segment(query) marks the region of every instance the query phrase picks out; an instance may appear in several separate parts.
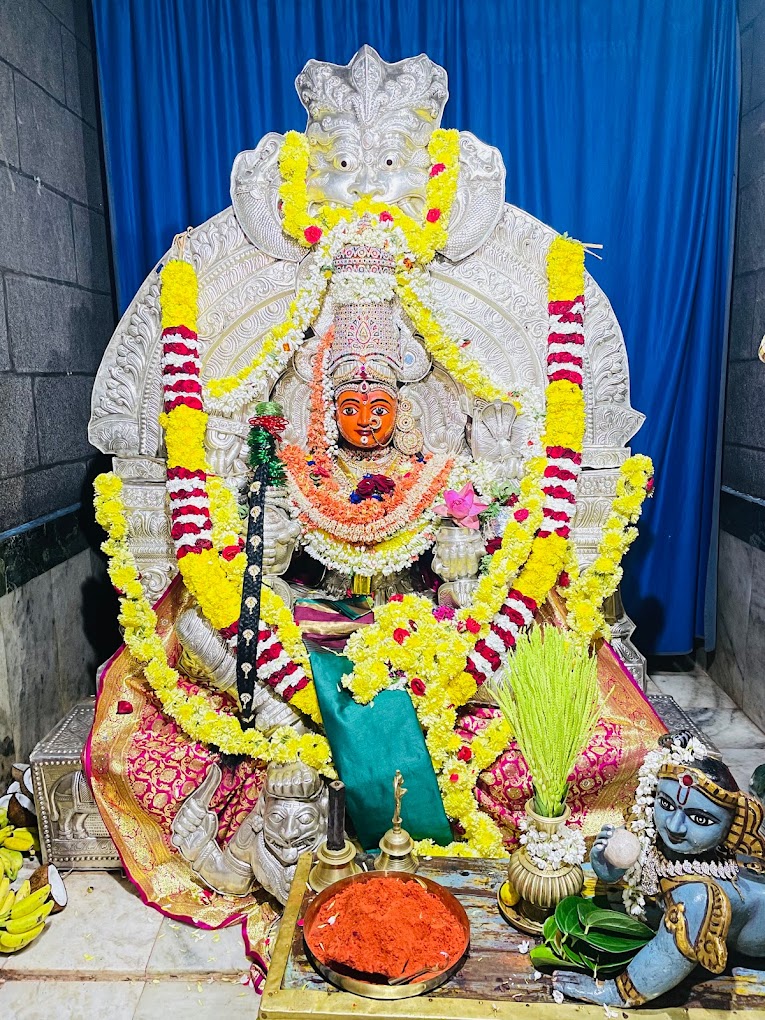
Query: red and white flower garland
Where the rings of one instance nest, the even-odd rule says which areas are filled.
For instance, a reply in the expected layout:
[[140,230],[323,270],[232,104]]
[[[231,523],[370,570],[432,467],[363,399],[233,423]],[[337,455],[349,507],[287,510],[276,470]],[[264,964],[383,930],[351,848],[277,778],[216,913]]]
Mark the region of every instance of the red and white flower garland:
[[[584,319],[583,264],[581,274],[573,274],[573,279],[580,277],[579,293],[569,299],[548,301],[549,325],[547,347],[547,401],[564,404],[571,403],[566,398],[571,383],[581,392],[583,381]],[[535,543],[555,535],[567,542],[576,505],[576,489],[582,461],[581,442],[576,443],[577,448],[552,442],[560,431],[564,437],[571,433],[570,423],[565,422],[561,431],[548,406],[545,454],[547,459],[542,490],[545,496],[543,508],[543,524],[537,534]],[[517,588],[513,588],[489,626],[488,634],[477,641],[474,650],[468,657],[466,669],[480,686],[492,677],[501,669],[506,653],[514,648],[519,631],[531,625],[538,608],[537,601]],[[551,249],[576,244],[563,238],[557,238]],[[573,249],[565,254],[576,263],[577,254]],[[527,515],[528,511],[520,508],[515,515]],[[572,276],[564,272],[561,279],[568,281]]]

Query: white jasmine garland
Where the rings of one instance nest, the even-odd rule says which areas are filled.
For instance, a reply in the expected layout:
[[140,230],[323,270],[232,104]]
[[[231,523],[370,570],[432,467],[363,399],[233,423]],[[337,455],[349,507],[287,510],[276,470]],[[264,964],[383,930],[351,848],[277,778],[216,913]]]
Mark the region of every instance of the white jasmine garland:
[[303,546],[310,555],[327,567],[347,576],[358,574],[371,577],[377,575],[388,576],[401,572],[408,567],[434,543],[439,524],[431,514],[424,514],[414,526],[415,533],[409,541],[390,549],[350,545],[336,540],[320,529],[306,528],[302,541]]
[[392,272],[368,273],[351,271],[333,274],[331,284],[330,296],[335,305],[374,303],[381,303],[392,300],[395,294],[395,278]]
[[633,817],[627,822],[627,828],[637,836],[641,845],[641,852],[636,862],[624,875],[625,887],[622,894],[624,905],[630,915],[644,915],[646,891],[643,887],[643,873],[655,843],[656,833],[653,812],[659,772],[665,764],[689,764],[706,756],[708,752],[704,744],[696,738],[692,738],[685,747],[675,741],[669,748],[659,748],[646,754],[638,775],[638,784],[632,811]]
[[584,838],[580,829],[564,826],[554,833],[542,832],[530,819],[522,818],[518,824],[521,831],[520,842],[525,848],[528,856],[535,866],[543,871],[560,869],[564,864],[582,864],[585,858],[586,850]]

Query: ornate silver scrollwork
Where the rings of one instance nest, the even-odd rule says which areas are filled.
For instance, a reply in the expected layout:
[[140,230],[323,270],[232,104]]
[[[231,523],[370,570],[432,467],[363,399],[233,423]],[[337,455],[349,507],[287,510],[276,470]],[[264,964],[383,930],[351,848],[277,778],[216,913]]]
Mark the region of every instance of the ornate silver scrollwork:
[[[431,264],[432,291],[452,323],[456,338],[470,342],[470,351],[500,385],[523,391],[524,405],[499,453],[512,478],[536,438],[544,400],[547,315],[545,255],[555,232],[522,210],[503,203],[504,169],[498,151],[463,131],[460,137],[461,174],[446,251]],[[373,193],[420,216],[429,163],[426,145],[448,95],[446,73],[424,55],[390,65],[365,46],[346,67],[310,61],[297,82],[308,116],[307,132],[312,150],[310,200],[353,204],[360,190]],[[299,279],[303,249],[280,231],[277,156],[281,136],[269,133],[253,151],[239,154],[232,170],[232,206],[191,231],[187,247],[199,277],[199,333],[205,343],[202,370],[205,380],[238,371],[252,360],[269,329],[283,320]],[[161,350],[157,274],[152,270],[117,327],[95,380],[89,436],[94,445],[121,458],[123,472],[130,458],[162,460],[164,452],[159,424]],[[629,453],[625,445],[643,421],[630,405],[628,364],[622,333],[609,301],[595,281],[587,274],[584,381],[587,418],[583,465],[609,477]],[[428,452],[472,452],[491,458],[497,429],[490,425],[484,407],[474,401],[437,366],[431,369],[414,338],[411,371],[425,375],[403,388]],[[130,477],[126,493],[131,501],[131,538],[147,589],[156,598],[175,570],[162,497],[145,487],[155,480]],[[310,352],[305,350],[279,382],[275,392],[292,421],[290,440],[306,441]],[[585,476],[573,536],[583,565],[594,555],[607,511],[607,500],[589,492]],[[213,423],[207,437],[212,457],[242,468],[234,437],[247,416],[228,430]],[[412,326],[401,316],[405,339]]]

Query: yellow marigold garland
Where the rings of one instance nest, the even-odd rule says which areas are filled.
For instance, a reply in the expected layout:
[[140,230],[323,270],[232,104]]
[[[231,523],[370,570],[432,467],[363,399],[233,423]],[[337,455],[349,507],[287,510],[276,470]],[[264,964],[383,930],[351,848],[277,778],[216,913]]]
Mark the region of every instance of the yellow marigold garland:
[[396,287],[403,307],[413,324],[417,333],[421,336],[428,351],[452,376],[476,396],[489,401],[514,399],[507,391],[495,385],[487,376],[485,368],[475,359],[467,357],[457,343],[446,334],[433,311],[423,302],[411,280],[411,272],[407,267],[398,265],[396,271]]
[[284,231],[305,247],[313,247],[325,232],[344,219],[370,212],[375,213],[386,212],[405,235],[410,251],[422,265],[429,263],[438,249],[444,247],[448,239],[448,223],[457,188],[459,169],[459,132],[455,130],[437,129],[432,133],[428,148],[432,166],[426,189],[425,205],[426,212],[422,222],[418,222],[396,207],[366,198],[358,201],[352,209],[334,209],[328,205],[322,206],[312,218],[309,213],[307,180],[310,158],[309,144],[305,135],[292,130],[286,134],[279,156],[279,166],[283,181],[280,187]]
[[115,584],[118,578],[122,583],[120,601],[120,623],[124,629],[125,644],[135,659],[143,664],[146,678],[161,703],[164,712],[178,724],[190,738],[217,747],[224,753],[248,756],[263,762],[301,760],[330,777],[335,777],[329,746],[324,736],[313,733],[297,735],[291,727],[281,727],[268,738],[256,729],[243,731],[238,719],[221,706],[217,707],[210,697],[198,694],[189,696],[179,685],[179,674],[169,665],[163,643],[156,631],[157,619],[140,583],[137,566],[128,545],[128,530],[124,504],[121,497],[122,483],[113,473],[98,476],[94,484],[96,519],[109,536],[102,547],[110,558],[110,573]]
[[609,638],[610,631],[602,611],[603,602],[614,593],[622,577],[621,559],[637,536],[635,525],[640,516],[645,498],[652,490],[653,464],[645,455],[634,455],[622,464],[616,488],[616,496],[593,563],[573,580],[565,594],[568,612],[567,623],[573,633],[587,643],[599,635]]

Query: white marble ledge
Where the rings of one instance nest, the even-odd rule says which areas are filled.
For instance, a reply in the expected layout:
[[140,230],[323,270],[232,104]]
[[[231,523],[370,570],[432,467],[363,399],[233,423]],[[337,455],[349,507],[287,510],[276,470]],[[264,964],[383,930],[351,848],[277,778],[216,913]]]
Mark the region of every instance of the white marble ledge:
[[88,1018],[107,1018],[111,1020],[132,1020],[144,989],[144,981],[19,980],[6,982],[0,986],[0,1016],[8,1020],[84,1020]]
[[749,791],[749,783],[754,769],[765,763],[765,749],[735,748],[720,748],[722,759],[730,769],[740,788],[745,791]]
[[193,974],[207,974],[240,976],[249,974],[250,964],[246,958],[241,926],[238,924],[214,931],[203,930],[164,917],[148,962],[147,977]]
[[155,980],[146,980],[137,1008],[133,1015],[133,1020],[157,1020],[162,1017],[195,1018],[224,1018],[228,1020],[255,1020],[259,1012],[260,998],[251,986],[238,983],[229,983],[170,981]]
[[691,707],[684,710],[686,714],[705,735],[719,748],[763,749],[763,757],[765,761],[765,734],[738,708]]
[[670,695],[681,709],[685,710],[693,708],[709,708],[733,710],[737,707],[731,698],[701,669],[691,673],[663,674],[658,673],[652,674],[651,679],[662,694]]
[[65,883],[68,894],[68,905],[61,913],[52,917],[42,935],[22,952],[13,955],[13,962],[10,968],[16,972],[31,972],[35,975],[84,972],[95,976],[121,974],[143,977],[163,920],[159,912],[146,906],[128,881],[108,872],[73,872],[66,876]]

